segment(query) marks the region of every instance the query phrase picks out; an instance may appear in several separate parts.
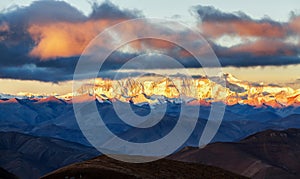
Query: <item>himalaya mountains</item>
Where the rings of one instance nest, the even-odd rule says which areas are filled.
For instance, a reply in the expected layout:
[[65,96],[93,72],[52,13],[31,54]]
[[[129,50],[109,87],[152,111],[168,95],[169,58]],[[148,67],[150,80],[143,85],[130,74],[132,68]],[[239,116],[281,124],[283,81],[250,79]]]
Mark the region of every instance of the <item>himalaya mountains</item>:
[[[2,163],[1,167],[9,171],[24,171],[22,167],[28,167],[31,162],[35,163],[57,149],[51,149],[53,143],[67,150],[72,154],[70,163],[87,159],[87,156],[79,154],[87,150],[92,151],[90,156],[94,155],[95,150],[91,149],[91,145],[83,135],[77,123],[73,108],[73,103],[79,103],[86,106],[91,102],[95,102],[99,113],[110,130],[116,135],[129,141],[146,142],[157,140],[167,134],[176,123],[180,114],[182,105],[192,108],[200,107],[199,116],[195,127],[191,135],[178,150],[188,147],[197,147],[204,128],[207,123],[211,108],[210,104],[224,102],[226,106],[223,120],[217,133],[211,142],[236,142],[252,134],[270,129],[284,130],[290,128],[300,128],[299,90],[282,87],[255,85],[238,80],[227,74],[226,79],[227,86],[222,86],[206,78],[198,78],[188,82],[177,78],[177,85],[169,83],[167,78],[157,78],[151,81],[132,79],[123,79],[123,81],[117,81],[98,79],[95,86],[86,85],[82,87],[82,93],[53,97],[32,98],[28,97],[16,98],[12,96],[7,96],[0,98],[0,129],[3,139],[1,144],[4,153],[0,155]],[[152,110],[159,110],[162,104],[166,106],[166,112],[162,120],[155,125],[151,130],[146,131],[140,130],[123,122],[114,110],[113,103],[128,104],[135,113],[143,115],[147,114]],[[41,147],[35,149],[39,150],[41,159],[27,161],[27,156],[23,156],[25,150],[29,154],[36,142],[42,142],[49,145],[49,149]],[[191,96],[183,84],[193,85],[198,84],[195,96]],[[212,98],[210,91],[216,92],[218,88],[228,96],[218,95],[224,98]],[[21,168],[14,169],[8,158],[16,156],[16,163],[21,165]],[[39,176],[47,171],[51,171],[62,165],[39,170],[41,174],[35,173],[35,176]],[[118,85],[122,85],[119,91],[112,90]],[[184,95],[178,96],[178,91],[184,91]],[[12,136],[20,136],[19,140]],[[65,142],[55,142],[59,139]],[[77,152],[72,153],[75,147]],[[20,154],[15,155],[14,151]],[[181,85],[182,89],[177,88]],[[36,137],[28,137],[28,135]],[[63,153],[63,149],[59,149]]]
[[[74,96],[83,100],[82,95],[92,96],[100,102],[115,102],[113,101],[130,102],[139,105],[147,103],[152,106],[168,101],[172,102],[181,103],[183,102],[192,105],[208,105],[214,102],[222,102],[227,105],[246,104],[257,107],[268,106],[275,108],[277,108],[300,105],[300,89],[294,89],[290,87],[286,87],[271,85],[258,84],[240,80],[229,74],[224,74],[220,77],[214,77],[210,78],[202,76],[191,78],[186,78],[181,76],[173,77],[167,77],[155,75],[152,75],[140,77],[126,78],[117,80],[97,78],[94,81],[88,80],[81,85],[77,90],[72,93],[61,95],[56,95],[57,98],[67,100],[71,100]],[[0,94],[0,98],[17,98],[21,99],[32,98],[46,98],[43,96],[50,96],[43,94],[20,93],[16,95],[8,95]],[[85,100],[90,100],[89,97]]]

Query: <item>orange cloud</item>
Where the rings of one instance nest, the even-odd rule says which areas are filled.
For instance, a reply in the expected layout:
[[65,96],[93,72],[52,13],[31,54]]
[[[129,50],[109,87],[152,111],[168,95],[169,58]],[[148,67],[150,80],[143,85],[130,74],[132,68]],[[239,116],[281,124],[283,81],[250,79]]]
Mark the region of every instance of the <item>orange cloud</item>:
[[286,34],[286,30],[281,26],[273,24],[269,22],[265,22],[245,21],[226,21],[222,22],[218,21],[206,21],[208,22],[204,22],[199,26],[202,30],[203,34],[212,37],[219,37],[228,34],[243,36],[265,37],[284,37]]
[[[108,19],[106,20],[92,20],[84,22],[79,22],[75,23],[69,22],[59,22],[47,24],[40,25],[36,24],[32,25],[28,28],[28,31],[33,38],[36,43],[36,45],[30,53],[31,56],[40,58],[44,60],[50,59],[58,57],[68,57],[73,56],[80,55],[88,44],[94,38],[102,31],[106,28],[112,25],[116,24],[125,20],[126,19]],[[132,48],[136,50],[142,50],[140,49],[150,48],[167,50],[173,48],[174,44],[163,40],[155,39],[142,39],[140,40],[136,40],[127,44]],[[125,32],[132,32],[130,34],[135,34],[137,38],[140,33],[153,29],[145,24],[144,26],[138,25],[134,26],[130,26],[125,24],[121,30],[125,33],[121,35],[126,39],[127,39]]]
[[[59,57],[67,57],[80,55],[91,40],[97,36],[101,31],[110,26],[126,20],[127,19],[103,19],[99,20],[91,20],[83,22],[58,22],[47,24],[34,24],[29,27],[28,31],[35,41],[36,45],[29,54],[32,56],[37,57],[43,60],[51,59]],[[279,40],[270,40],[272,37],[281,39],[287,36],[288,28],[293,28],[296,30],[300,29],[300,18],[294,18],[290,23],[289,27],[285,27],[271,22],[241,21],[229,21],[225,22],[215,21],[204,21],[201,26],[204,34],[211,37],[216,38],[226,34],[232,34],[240,36],[249,36],[260,37],[261,39],[251,43],[240,44],[232,47],[224,51],[221,50],[221,54],[246,53],[250,53],[256,55],[274,55],[278,54],[285,55],[295,55],[295,50],[290,45]],[[131,42],[127,45],[136,50],[150,49],[167,51],[175,53],[176,52],[181,57],[189,57],[191,54],[183,50],[178,51],[178,47],[174,44],[167,41],[155,39],[142,39]],[[123,38],[127,39],[126,34],[136,34],[136,38],[141,33],[148,31],[159,30],[159,28],[148,26],[145,22],[145,25],[133,26],[122,26]],[[180,35],[173,35],[171,39],[181,39]],[[191,39],[191,43],[194,38],[188,34],[184,37]],[[202,50],[198,49],[200,54]],[[106,44],[101,44],[105,46]],[[207,50],[207,48],[202,49]]]
[[168,41],[164,40],[157,39],[151,38],[147,38],[149,39],[141,39],[133,41],[128,44],[126,44],[136,50],[144,50],[151,49],[156,50],[167,51],[171,49],[176,47],[176,45]]
[[292,18],[289,24],[290,28],[295,32],[299,34],[300,34],[300,16],[294,18]]
[[48,59],[59,57],[67,57],[79,55],[83,52],[84,49],[91,40],[103,30],[107,27],[122,21],[122,19],[117,19],[115,20],[94,20],[83,22],[74,23],[68,22],[61,22],[41,25],[35,24],[31,25],[28,29],[28,31],[33,38],[36,43],[36,45],[30,53],[31,56],[38,57],[43,60]]
[[278,55],[278,54],[290,56],[290,55],[294,55],[295,53],[294,49],[292,48],[287,44],[283,42],[274,40],[258,40],[254,42],[241,45],[238,45],[233,47],[228,50],[228,53],[250,53],[258,56],[261,55],[268,55],[266,56],[273,55]]

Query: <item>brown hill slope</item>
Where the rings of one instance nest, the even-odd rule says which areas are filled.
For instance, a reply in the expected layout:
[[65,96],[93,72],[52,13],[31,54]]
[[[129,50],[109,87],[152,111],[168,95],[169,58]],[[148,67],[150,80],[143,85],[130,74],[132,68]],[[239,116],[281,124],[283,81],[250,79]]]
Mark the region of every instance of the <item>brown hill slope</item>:
[[84,178],[88,179],[99,178],[160,178],[231,178],[229,179],[238,178],[246,178],[216,167],[207,166],[199,164],[187,163],[183,162],[164,159],[148,163],[144,163],[138,164],[121,162],[104,156],[100,156],[91,160],[71,165],[58,170],[51,173],[41,178],[44,179],[77,178]]
[[300,129],[287,129],[289,130],[281,131],[269,130],[252,135],[237,143],[217,143],[211,144],[202,149],[194,148],[187,148],[169,157],[169,158],[177,160],[215,166],[252,178],[300,178]]

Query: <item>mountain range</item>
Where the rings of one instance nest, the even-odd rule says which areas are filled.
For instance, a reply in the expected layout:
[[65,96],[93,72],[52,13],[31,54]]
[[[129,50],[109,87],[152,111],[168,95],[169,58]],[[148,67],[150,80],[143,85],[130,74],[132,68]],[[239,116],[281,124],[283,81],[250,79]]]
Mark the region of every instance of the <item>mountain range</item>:
[[[147,104],[154,106],[157,104],[165,103],[168,101],[179,103],[186,103],[192,105],[208,105],[215,102],[221,102],[227,105],[245,104],[257,107],[269,106],[274,108],[278,108],[292,106],[300,106],[300,89],[294,89],[290,87],[244,81],[238,79],[230,74],[226,73],[222,75],[213,77],[201,76],[190,78],[179,75],[172,77],[166,77],[153,74],[140,77],[125,78],[116,80],[110,79],[97,78],[94,80],[87,80],[84,82],[80,82],[81,85],[72,93],[56,95],[57,98],[72,101],[72,98],[83,96],[92,96],[100,102],[110,102],[119,101],[128,103],[131,102],[137,105]],[[18,98],[19,99],[37,99],[46,98],[54,95],[55,94],[47,94],[19,93],[15,95],[7,94],[0,94],[0,99]]]
[[[82,84],[73,95],[89,94],[95,96],[100,101],[113,101],[132,102],[135,104],[142,104],[146,103],[153,105],[167,101],[175,101],[180,103],[184,102],[191,105],[200,104],[209,104],[215,102],[222,102],[227,105],[246,104],[257,107],[266,106],[270,106],[276,108],[290,106],[300,106],[300,89],[294,89],[290,87],[283,87],[271,84],[261,84],[240,80],[230,74],[227,73],[220,76],[212,77],[202,76],[191,78],[179,76],[171,77],[164,77],[153,74],[149,76],[127,78],[116,80],[98,78],[91,82],[87,82]],[[63,96],[67,99],[71,97]]]
[[[162,122],[158,123],[150,132],[146,133],[126,124],[120,120],[115,120],[119,117],[113,110],[112,102],[99,102],[95,97],[83,95],[69,101],[53,97],[38,99],[2,99],[0,103],[0,129],[1,133],[0,138],[1,161],[0,166],[12,173],[23,178],[35,178],[68,164],[89,159],[100,154],[94,149],[81,132],[74,115],[73,103],[87,103],[95,101],[100,114],[104,114],[103,118],[112,131],[117,135],[127,140],[141,142],[155,140],[162,137],[172,129],[172,125],[176,122],[180,113],[180,106],[185,104],[167,101],[167,110]],[[290,128],[299,128],[300,107],[294,106],[275,108],[268,106],[256,107],[246,104],[226,105],[224,118],[218,131],[211,144],[201,150],[196,148],[205,125],[210,111],[210,105],[204,105],[200,107],[199,117],[195,128],[190,137],[171,159],[197,163],[216,166],[244,176],[258,178],[278,174],[278,176],[298,177],[297,169],[299,162],[299,146],[298,142],[299,132],[294,132],[290,129],[284,132],[269,131],[269,129],[283,130]],[[131,108],[139,114],[147,114],[151,109],[149,105],[137,105],[132,103]],[[193,156],[194,153],[200,156],[210,156],[209,158]],[[234,167],[241,162],[240,168]],[[267,130],[266,132],[252,135]],[[279,155],[284,158],[278,159]],[[190,104],[189,107],[196,107]],[[218,154],[216,158],[212,156]]]
[[[98,79],[97,84],[92,86],[86,84],[76,93],[62,96],[36,97],[20,97],[5,95],[0,98],[0,146],[1,154],[0,167],[22,178],[36,178],[49,172],[72,163],[85,160],[99,155],[82,133],[76,120],[73,108],[73,104],[80,104],[84,107],[88,107],[91,102],[95,102],[99,113],[110,130],[119,137],[132,142],[148,142],[157,140],[170,132],[178,120],[182,105],[191,110],[200,106],[199,116],[191,135],[170,159],[216,166],[247,177],[258,178],[278,176],[287,177],[298,177],[299,173],[297,169],[299,163],[298,132],[288,128],[300,128],[300,106],[298,106],[298,90],[282,87],[248,83],[238,80],[231,75],[226,74],[226,87],[216,84],[217,79],[210,79],[203,77],[186,81],[177,77],[177,85],[173,84],[167,78],[157,78],[153,82],[145,80],[140,81],[136,79],[121,79],[124,81],[115,81],[104,79]],[[166,105],[166,110],[162,119],[149,130],[141,130],[125,123],[115,111],[113,105],[117,103],[122,106],[128,105],[137,115],[146,115],[151,111],[161,112],[162,108]],[[203,149],[193,148],[197,147],[204,128],[207,123],[212,104],[222,103],[226,105],[224,116],[219,129],[209,145]],[[226,98],[212,98],[210,91],[219,91],[225,91]],[[189,94],[190,90],[185,87],[198,84],[196,92]],[[116,84],[123,86],[118,93],[113,92]],[[176,96],[179,90],[185,92],[180,97]],[[125,112],[123,118],[131,118]],[[288,130],[283,132],[269,131],[274,130]],[[162,166],[167,167],[163,163],[167,161],[162,161]],[[279,150],[286,152],[279,154]],[[190,168],[183,168],[183,170],[190,170]],[[186,114],[185,119],[191,116]],[[235,95],[233,102],[228,98],[232,99]],[[215,153],[218,157],[214,158]],[[181,85],[181,89],[177,88]]]
[[[107,125],[110,126],[114,133],[129,140],[133,140],[138,137],[141,142],[158,139],[172,129],[172,124],[175,124],[181,111],[181,105],[187,105],[168,101],[166,102],[167,106],[166,113],[161,121],[155,125],[152,131],[145,133],[137,132],[137,129],[123,122],[116,113],[111,102],[104,102],[100,103],[95,97],[83,95],[75,98],[71,101],[60,99],[53,97],[38,99],[19,99],[13,98],[0,101],[0,131],[7,132],[13,131],[38,136],[53,137],[90,146],[90,144],[82,134],[75,117],[72,102],[81,102],[88,105],[87,100],[91,102],[95,101],[99,111]],[[294,106],[275,108],[269,106],[255,107],[246,104],[235,104],[237,105],[226,106],[224,117],[218,132],[212,142],[223,141],[237,141],[251,134],[268,129],[285,129],[295,127],[300,128],[299,118],[300,112],[300,107]],[[207,122],[211,107],[205,105],[200,107],[199,116],[196,126],[191,136],[184,145],[186,146],[197,146],[204,127]],[[131,104],[132,110],[141,114],[148,114],[152,107],[148,105],[139,105]],[[160,105],[156,105],[156,109],[160,110]],[[188,107],[191,108],[197,107],[189,104]]]

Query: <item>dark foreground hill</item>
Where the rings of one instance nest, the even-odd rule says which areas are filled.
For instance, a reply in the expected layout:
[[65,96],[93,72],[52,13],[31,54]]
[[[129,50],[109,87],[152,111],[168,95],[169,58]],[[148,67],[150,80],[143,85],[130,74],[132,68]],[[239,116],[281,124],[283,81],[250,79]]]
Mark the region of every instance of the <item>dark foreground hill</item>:
[[17,179],[18,177],[11,173],[0,167],[0,179]]
[[189,162],[215,166],[228,170],[241,175],[253,178],[296,178],[300,178],[300,129],[289,129],[283,131],[269,130],[252,135],[239,142],[231,143],[214,143],[209,145],[202,149],[188,147],[170,157],[171,159]]
[[104,156],[100,156],[91,160],[71,165],[58,170],[47,175],[43,177],[43,179],[78,178],[86,179],[111,178],[115,179],[116,178],[176,178],[226,178],[230,179],[241,178],[246,178],[230,172],[224,170],[216,167],[206,166],[201,164],[189,163],[165,159],[147,163],[140,163],[138,164],[121,162]]
[[14,132],[0,132],[0,166],[12,173],[23,179],[31,179],[38,178],[43,175],[58,168],[77,162],[89,159],[100,154],[94,149],[78,144],[61,140],[50,138],[40,137],[36,137],[28,135],[18,133]]
[[[97,155],[96,151],[88,147],[77,144],[49,138],[35,137],[17,133],[0,133],[0,163],[3,168],[21,178],[36,178],[48,172],[59,169],[47,175],[43,178],[112,178],[197,178],[239,178],[243,176],[254,178],[300,178],[300,129],[289,129],[283,131],[269,130],[252,135],[238,142],[220,142],[211,144],[202,149],[197,148],[187,147],[166,159],[143,164],[133,164],[121,162],[102,156],[80,163],[76,163],[90,158]],[[57,169],[64,166],[64,168]],[[72,164],[68,166],[65,165]]]

